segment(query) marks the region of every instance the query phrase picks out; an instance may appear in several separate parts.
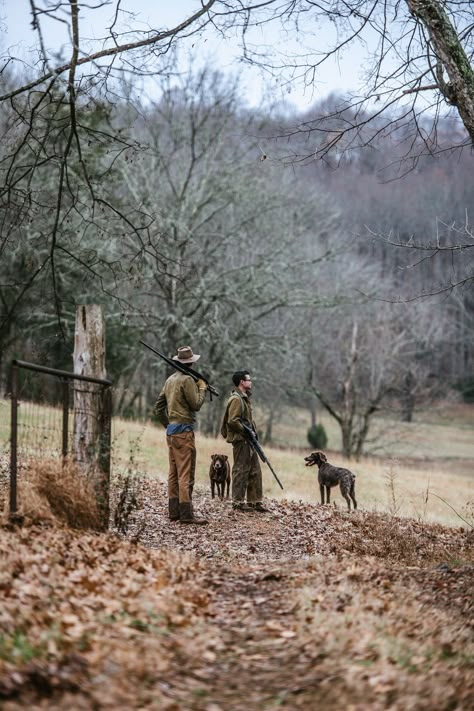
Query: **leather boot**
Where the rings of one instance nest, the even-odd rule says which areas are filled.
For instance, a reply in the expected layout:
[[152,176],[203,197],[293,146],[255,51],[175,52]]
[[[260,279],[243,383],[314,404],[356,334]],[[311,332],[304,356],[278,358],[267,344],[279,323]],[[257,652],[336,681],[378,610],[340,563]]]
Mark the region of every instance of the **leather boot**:
[[187,524],[204,525],[209,523],[206,519],[195,518],[194,514],[192,504],[191,502],[184,502],[179,504],[179,515],[181,524]]
[[176,496],[176,498],[172,497],[174,498],[169,498],[169,519],[172,521],[176,521],[180,519],[179,500]]
[[249,512],[254,510],[254,506],[247,504],[243,502],[234,502],[232,505],[232,509],[235,510],[243,512]]

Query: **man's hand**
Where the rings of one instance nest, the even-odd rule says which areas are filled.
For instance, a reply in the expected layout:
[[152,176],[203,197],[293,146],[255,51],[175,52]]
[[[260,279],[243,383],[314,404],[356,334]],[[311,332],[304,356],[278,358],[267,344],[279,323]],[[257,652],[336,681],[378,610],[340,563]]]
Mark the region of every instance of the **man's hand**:
[[205,390],[207,389],[207,385],[205,381],[201,379],[199,379],[196,381],[197,387],[198,385],[199,390]]

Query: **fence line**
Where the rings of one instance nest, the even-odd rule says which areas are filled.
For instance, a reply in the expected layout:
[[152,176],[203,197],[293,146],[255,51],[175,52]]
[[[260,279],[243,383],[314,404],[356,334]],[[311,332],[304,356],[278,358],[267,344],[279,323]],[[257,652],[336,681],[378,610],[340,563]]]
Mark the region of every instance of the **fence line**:
[[[27,430],[28,424],[19,422],[20,395],[25,396],[25,401],[31,403],[37,401],[46,402],[57,411],[59,404],[62,410],[60,447],[55,445],[54,434],[60,427],[54,428],[54,413],[49,422],[44,423],[44,410],[42,423],[34,423],[34,417],[29,428],[35,431],[37,436],[32,451],[36,456],[49,446],[50,453],[54,455],[59,454],[64,458],[69,454],[71,437],[70,426],[70,411],[74,413],[74,430],[72,434],[79,441],[74,443],[74,450],[78,449],[78,442],[85,438],[85,433],[81,428],[91,423],[98,444],[97,451],[83,450],[82,455],[95,458],[102,480],[98,497],[104,520],[108,521],[109,506],[108,499],[110,475],[112,402],[110,380],[81,375],[15,359],[12,363],[11,384],[10,489],[10,516],[17,512],[18,457],[19,445],[22,455],[27,448],[26,443],[19,439],[20,426]],[[20,382],[20,375],[24,370],[51,378],[53,382],[39,384],[34,382],[33,386]],[[90,389],[78,388],[74,385],[76,381],[93,385]],[[61,386],[59,394],[57,390],[58,382]],[[73,399],[70,392],[72,386]]]

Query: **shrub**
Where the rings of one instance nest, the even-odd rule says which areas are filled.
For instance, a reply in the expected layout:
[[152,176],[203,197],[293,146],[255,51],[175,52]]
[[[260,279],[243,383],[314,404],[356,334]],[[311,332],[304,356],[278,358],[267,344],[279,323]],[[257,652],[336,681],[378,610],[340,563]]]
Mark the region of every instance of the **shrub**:
[[460,391],[464,402],[471,404],[474,404],[474,375],[463,380],[458,382],[456,386],[457,390]]
[[326,447],[328,440],[326,432],[322,424],[316,424],[318,425],[313,425],[308,429],[307,436],[308,441],[311,446],[316,449],[323,449]]
[[125,535],[128,531],[132,515],[140,506],[139,497],[139,486],[137,477],[130,472],[126,475],[119,474],[115,483],[115,488],[117,495],[117,501],[113,516],[114,525],[120,533]]

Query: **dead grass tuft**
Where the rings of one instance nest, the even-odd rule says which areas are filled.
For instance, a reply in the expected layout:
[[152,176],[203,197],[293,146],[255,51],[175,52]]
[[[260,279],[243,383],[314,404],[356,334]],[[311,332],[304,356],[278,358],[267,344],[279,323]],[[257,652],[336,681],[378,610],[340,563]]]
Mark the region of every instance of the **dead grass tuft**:
[[25,524],[30,525],[59,522],[65,524],[74,529],[91,529],[96,530],[100,528],[100,518],[92,478],[70,460],[63,462],[59,460],[35,460],[29,462],[22,472],[18,488],[19,506],[19,512],[23,518]]
[[[419,565],[421,559],[426,563],[449,557],[452,546],[451,538],[447,536],[445,529],[441,526],[436,524],[425,524],[419,521],[376,512],[364,512],[363,515],[351,518],[351,523],[357,530],[358,535],[352,535],[344,548],[349,551],[359,556],[367,555],[398,562],[407,565]],[[460,538],[466,535],[464,531],[460,534]]]

